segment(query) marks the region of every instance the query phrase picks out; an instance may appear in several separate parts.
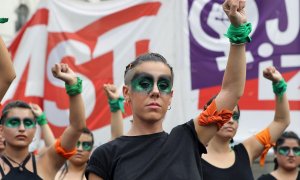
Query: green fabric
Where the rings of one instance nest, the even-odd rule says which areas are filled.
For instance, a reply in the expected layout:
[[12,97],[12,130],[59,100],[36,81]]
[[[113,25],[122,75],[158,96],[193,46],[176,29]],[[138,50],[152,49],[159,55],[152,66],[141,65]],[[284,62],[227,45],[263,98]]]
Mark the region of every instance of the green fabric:
[[77,77],[77,83],[73,85],[71,85],[65,84],[66,91],[69,96],[74,96],[81,93],[82,91],[82,82],[81,78]]
[[48,123],[46,117],[45,113],[43,112],[40,116],[36,117],[36,119],[37,123],[41,126],[47,124]]
[[112,112],[118,112],[116,111],[120,110],[124,113],[125,112],[124,107],[124,98],[122,97],[117,98],[119,99],[109,99],[109,104],[111,113]]
[[286,91],[287,87],[287,84],[284,79],[279,80],[281,81],[271,84],[273,85],[273,91],[275,94],[275,95],[279,97],[281,101],[283,95]]
[[0,18],[0,23],[6,23],[8,20],[8,18]]
[[249,33],[250,34],[252,30],[252,26],[251,23],[247,23],[243,24],[238,27],[236,27],[232,25],[228,28],[226,35],[225,33],[224,35],[229,38],[230,42],[234,44],[242,44],[247,42],[251,42],[251,37],[249,37]]

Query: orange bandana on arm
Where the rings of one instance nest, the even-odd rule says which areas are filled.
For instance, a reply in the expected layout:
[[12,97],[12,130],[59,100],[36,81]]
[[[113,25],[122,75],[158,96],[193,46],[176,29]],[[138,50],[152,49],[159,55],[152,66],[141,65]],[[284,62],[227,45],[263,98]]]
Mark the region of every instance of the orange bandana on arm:
[[218,128],[218,130],[226,123],[229,121],[232,116],[232,111],[228,110],[224,110],[224,109],[219,112],[217,112],[217,107],[214,99],[213,101],[208,107],[208,108],[199,115],[197,121],[198,119],[198,124],[201,126],[206,126],[212,124],[216,124]]
[[256,139],[264,146],[264,149],[261,155],[260,162],[260,166],[264,166],[265,159],[268,151],[271,147],[275,146],[275,143],[271,143],[271,137],[270,133],[269,128],[267,128],[263,130],[262,131],[255,135]]
[[73,150],[67,151],[61,146],[61,137],[60,137],[56,140],[55,145],[55,147],[56,153],[67,159],[69,159],[69,158],[77,153],[77,149],[75,147]]

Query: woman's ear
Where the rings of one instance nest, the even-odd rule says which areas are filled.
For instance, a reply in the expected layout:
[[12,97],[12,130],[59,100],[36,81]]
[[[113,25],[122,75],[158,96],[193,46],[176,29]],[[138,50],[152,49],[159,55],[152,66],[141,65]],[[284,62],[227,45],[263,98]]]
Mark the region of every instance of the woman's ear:
[[124,85],[122,91],[123,91],[123,95],[125,100],[125,102],[130,102],[129,89],[130,88],[126,85]]
[[171,106],[171,104],[173,96],[173,89],[170,94],[171,98],[169,100],[169,104],[167,105]]

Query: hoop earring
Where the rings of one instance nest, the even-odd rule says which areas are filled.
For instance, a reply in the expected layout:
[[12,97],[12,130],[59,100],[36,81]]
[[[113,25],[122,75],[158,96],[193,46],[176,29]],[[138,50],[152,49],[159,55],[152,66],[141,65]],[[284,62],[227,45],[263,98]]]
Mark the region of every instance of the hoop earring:
[[171,110],[171,105],[169,105],[167,110]]

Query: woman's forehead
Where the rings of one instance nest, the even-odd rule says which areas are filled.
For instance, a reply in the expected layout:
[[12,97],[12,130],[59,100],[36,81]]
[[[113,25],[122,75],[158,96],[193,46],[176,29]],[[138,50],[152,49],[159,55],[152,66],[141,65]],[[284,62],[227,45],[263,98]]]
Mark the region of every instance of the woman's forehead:
[[290,147],[294,146],[292,147],[296,146],[300,146],[300,145],[299,145],[297,140],[292,138],[286,138],[281,146],[292,146]]
[[15,107],[17,108],[13,108],[9,109],[7,116],[7,117],[16,116],[33,116],[32,110],[31,109],[23,108]]
[[141,64],[138,65],[135,69],[135,74],[138,73],[146,73],[153,76],[163,76],[161,75],[171,76],[171,71],[169,67],[165,64],[161,62],[156,62],[148,61],[150,62],[145,62]]
[[79,139],[79,140],[84,141],[92,141],[92,139],[91,135],[86,133],[82,133]]

